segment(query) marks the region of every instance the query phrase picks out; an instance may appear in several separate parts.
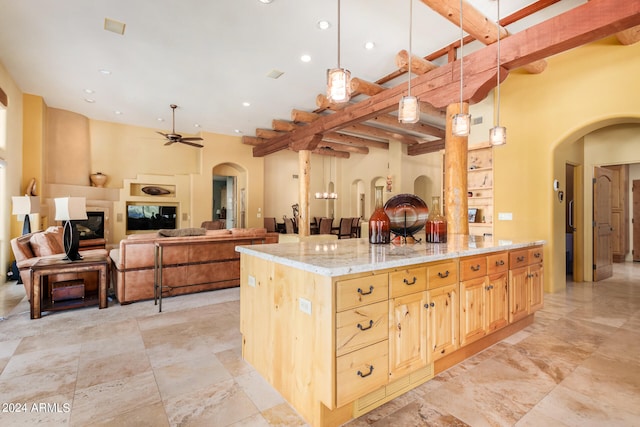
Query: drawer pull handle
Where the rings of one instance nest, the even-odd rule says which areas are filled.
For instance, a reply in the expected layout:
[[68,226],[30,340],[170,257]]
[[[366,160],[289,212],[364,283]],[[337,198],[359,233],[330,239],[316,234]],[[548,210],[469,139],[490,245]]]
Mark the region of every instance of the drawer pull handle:
[[517,257],[517,262],[523,262],[525,260],[525,256],[521,256]]
[[541,253],[537,252],[534,254],[535,259],[536,258],[540,258],[541,257]]
[[505,264],[504,260],[498,260],[500,261],[496,261],[496,266],[503,266]]
[[374,368],[371,364],[369,367],[369,372],[365,374],[364,374],[360,371],[361,370],[357,371],[357,375],[361,377],[362,378],[364,378],[372,374]]
[[475,266],[470,266],[471,270],[475,272],[479,271],[481,267],[479,264]]
[[448,270],[443,273],[442,272],[438,272],[438,277],[443,278],[447,278],[449,276],[449,272]]
[[373,324],[374,324],[373,320],[370,320],[369,325],[370,326],[365,326],[363,327],[359,322],[357,325],[358,329],[360,329],[362,331],[368,330],[368,329],[372,328]]
[[360,295],[368,295],[372,294],[374,287],[372,286],[370,286],[368,292],[363,292],[361,288],[358,288],[357,291]]
[[406,285],[412,285],[416,283],[417,282],[417,278],[414,276],[412,281],[410,283],[406,278],[403,280]]

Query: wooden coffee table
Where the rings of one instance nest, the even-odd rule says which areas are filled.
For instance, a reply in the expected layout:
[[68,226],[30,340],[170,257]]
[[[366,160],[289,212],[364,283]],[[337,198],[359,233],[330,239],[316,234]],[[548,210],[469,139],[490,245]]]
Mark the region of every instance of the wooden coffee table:
[[[88,306],[98,304],[100,309],[108,308],[107,293],[109,281],[109,258],[106,256],[89,256],[77,261],[72,261],[60,259],[41,259],[30,268],[31,282],[30,287],[31,297],[30,301],[31,311],[31,319],[41,318],[43,311],[53,311]],[[97,294],[93,293],[86,294],[83,299],[79,299],[57,302],[54,304],[46,299],[44,293],[44,285],[48,276],[53,274],[90,272],[94,271],[98,272],[99,285]]]

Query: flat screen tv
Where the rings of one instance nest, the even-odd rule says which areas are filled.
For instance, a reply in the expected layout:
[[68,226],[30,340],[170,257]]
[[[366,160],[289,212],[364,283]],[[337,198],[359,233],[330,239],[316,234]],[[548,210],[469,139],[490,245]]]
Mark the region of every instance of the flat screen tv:
[[127,231],[153,230],[166,229],[175,229],[177,221],[177,206],[171,206],[159,204],[132,203],[127,205]]

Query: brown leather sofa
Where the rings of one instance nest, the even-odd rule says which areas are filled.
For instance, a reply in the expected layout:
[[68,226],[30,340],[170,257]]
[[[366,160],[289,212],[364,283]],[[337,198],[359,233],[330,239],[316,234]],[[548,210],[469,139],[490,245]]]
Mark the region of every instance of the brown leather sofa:
[[[30,268],[41,259],[46,258],[56,258],[61,259],[65,257],[63,242],[63,227],[59,226],[51,226],[45,230],[26,234],[11,240],[11,245],[16,261],[17,266],[28,298],[30,299],[30,285],[31,281]],[[52,275],[49,276],[49,282],[77,279],[83,278],[87,290],[93,290],[97,289],[97,275],[93,272],[86,273],[72,273]],[[84,256],[93,256],[98,255],[107,256],[109,252],[105,249],[91,249],[83,250],[82,244],[79,253]],[[93,244],[88,247],[95,247]]]
[[257,244],[278,243],[279,233],[269,233],[263,228],[245,229],[207,230],[204,235],[165,237],[157,233],[135,234],[120,241],[119,248],[111,250],[110,255],[112,262],[111,278],[115,285],[116,296],[121,305],[154,298],[154,283],[156,243],[162,245],[163,257],[162,268],[164,296],[170,296],[239,286],[240,278],[240,265],[239,254],[235,250],[236,246]]

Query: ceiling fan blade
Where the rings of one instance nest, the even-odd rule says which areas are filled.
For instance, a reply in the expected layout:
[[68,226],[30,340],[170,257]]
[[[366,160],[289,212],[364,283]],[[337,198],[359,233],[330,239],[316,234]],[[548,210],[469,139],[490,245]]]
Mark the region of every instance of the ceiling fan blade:
[[200,137],[185,137],[180,139],[182,140],[180,141],[201,141],[204,139]]
[[166,146],[174,144],[177,141],[170,140],[164,144]]
[[203,145],[188,141],[186,141],[183,139],[182,139],[179,141],[178,142],[188,145],[201,148],[204,147]]
[[155,132],[165,137],[166,138],[168,138],[168,134],[158,131]]

